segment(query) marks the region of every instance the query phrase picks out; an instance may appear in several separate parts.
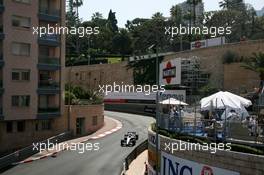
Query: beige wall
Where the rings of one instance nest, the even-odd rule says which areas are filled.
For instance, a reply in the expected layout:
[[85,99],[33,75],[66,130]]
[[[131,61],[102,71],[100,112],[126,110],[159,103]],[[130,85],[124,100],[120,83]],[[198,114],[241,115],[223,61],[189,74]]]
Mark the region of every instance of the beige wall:
[[[38,14],[38,5],[37,1],[30,1],[33,3],[30,5],[24,5],[20,3],[15,3],[12,1],[4,1],[5,9],[3,15],[4,31],[5,35],[4,44],[4,56],[5,64],[3,68],[3,84],[5,90],[3,96],[4,100],[3,107],[3,113],[6,120],[21,119],[32,119],[36,118],[37,112],[38,97],[37,92],[38,72],[37,68],[38,56],[38,51],[37,36],[32,35],[32,29],[23,29],[12,26],[12,15],[16,15],[21,16],[30,17],[32,26],[38,26],[38,16],[35,14]],[[31,49],[29,57],[17,56],[12,55],[12,42],[22,42],[31,44]],[[11,107],[11,95],[30,95],[31,97],[30,108],[15,108]],[[12,81],[11,76],[11,72],[13,68],[18,69],[30,69],[30,82],[16,82]]]
[[[217,87],[226,89],[230,88],[224,86],[224,65],[222,60],[223,54],[224,54],[229,50],[236,52],[239,56],[247,57],[252,56],[252,53],[264,52],[264,40],[258,40],[254,41],[250,41],[238,43],[228,44],[221,46],[212,47],[208,48],[205,48],[189,51],[180,52],[165,56],[165,60],[167,60],[175,58],[188,58],[194,56],[196,56],[200,58],[201,66],[201,68],[207,71],[211,74],[210,81],[211,83]],[[241,72],[245,71],[240,69],[237,73],[238,74],[246,74]],[[245,78],[245,80],[240,83],[240,84],[246,81],[250,82],[250,80]]]
[[[1,144],[0,149],[0,153],[7,151],[11,151],[15,149],[19,149],[29,145],[35,142],[41,141],[63,132],[67,131],[68,127],[68,108],[66,105],[64,115],[55,119],[51,120],[52,121],[51,125],[52,129],[50,130],[41,130],[41,124],[39,120],[26,120],[25,127],[25,132],[17,132],[16,128],[16,124],[17,123],[13,122],[13,133],[6,133],[6,126],[5,122],[0,122],[0,142]],[[70,123],[70,130],[73,131],[74,137],[76,134],[76,118],[80,117],[85,118],[85,133],[82,135],[86,135],[96,131],[101,128],[104,124],[104,105],[82,105],[84,106],[75,105],[73,106],[71,106]],[[97,116],[97,125],[92,125],[92,120],[93,116]],[[37,132],[35,129],[37,121],[39,124],[39,129]]]
[[[252,53],[256,52],[264,52],[264,40],[258,40],[254,41],[250,41],[238,43],[228,44],[221,46],[200,49],[169,54],[163,59],[166,60],[177,58],[187,58],[191,57],[196,56],[200,58],[201,68],[207,72],[211,73],[210,82],[217,87],[226,90],[232,90],[236,89],[237,85],[245,86],[248,91],[251,91],[253,87],[258,85],[258,79],[255,74],[244,69],[237,68],[233,70],[227,70],[228,65],[224,65],[222,60],[224,55],[228,50],[236,52],[240,57],[247,57],[252,56]],[[121,83],[134,84],[133,69],[127,69],[127,62],[121,62],[123,63],[111,64],[107,64],[84,66],[75,66],[71,68],[67,67],[65,71],[65,76],[70,75],[70,71],[72,68],[71,75],[71,80],[73,84],[82,86],[90,88],[98,88],[98,85],[111,84],[114,82]],[[67,78],[65,82],[69,82],[69,78]],[[253,83],[252,86],[249,84]]]
[[[84,118],[85,122],[84,126],[84,131],[83,135],[86,135],[96,131],[101,128],[104,124],[104,105],[72,105],[71,108],[70,119],[71,117],[70,127],[73,132],[74,135],[76,135],[76,119],[79,118]],[[67,119],[68,113],[68,106],[66,106],[65,109],[64,119]],[[93,125],[92,122],[92,120],[95,115],[97,118],[97,125]]]
[[98,89],[100,85],[113,84],[113,82],[117,82],[115,83],[120,84],[123,82],[125,84],[132,84],[134,83],[133,78],[133,70],[127,68],[127,62],[121,62],[123,63],[108,64],[92,65],[86,66],[88,65],[82,66],[67,67],[65,71],[65,75],[68,75],[66,81],[66,82],[70,82],[69,77],[71,77],[71,81],[73,84],[82,86],[86,88],[93,89]]
[[234,92],[238,92],[243,93],[252,91],[255,88],[259,86],[260,80],[258,74],[250,70],[244,69],[246,68],[241,67],[241,63],[234,63],[230,64],[225,64],[224,67],[224,88],[227,90]]

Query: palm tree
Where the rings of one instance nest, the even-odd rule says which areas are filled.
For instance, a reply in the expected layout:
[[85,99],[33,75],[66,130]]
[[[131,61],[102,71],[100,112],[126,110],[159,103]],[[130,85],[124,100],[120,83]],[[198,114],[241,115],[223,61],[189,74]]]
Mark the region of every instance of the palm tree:
[[193,25],[196,25],[196,7],[198,4],[204,2],[201,0],[187,0],[187,3],[193,6]]
[[80,6],[84,5],[83,4],[83,0],[74,0],[73,3],[73,7],[75,7],[76,8],[77,18],[79,18],[79,10],[78,10]]
[[241,66],[249,70],[251,70],[259,74],[260,82],[260,86],[259,90],[261,90],[258,92],[261,92],[263,88],[264,82],[264,53],[260,52],[258,53],[253,53],[253,57],[250,57],[249,60],[248,60]]
[[182,20],[182,10],[180,6],[178,5],[174,5],[176,6],[172,6],[172,8],[170,10],[171,19],[172,19],[174,23],[179,24],[181,24]]
[[157,13],[153,14],[152,19],[162,19],[163,20],[164,18],[163,14],[159,12],[155,12]]

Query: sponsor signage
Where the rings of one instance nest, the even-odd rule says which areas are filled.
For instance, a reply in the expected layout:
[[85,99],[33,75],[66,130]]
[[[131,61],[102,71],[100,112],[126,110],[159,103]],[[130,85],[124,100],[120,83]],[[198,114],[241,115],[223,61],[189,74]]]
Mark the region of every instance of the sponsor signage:
[[[120,102],[125,103],[127,99],[128,100],[150,100],[155,101],[156,99],[156,93],[150,93],[150,95],[146,95],[145,93],[132,93],[126,92],[128,93],[119,92],[117,93],[113,92],[109,92],[104,98],[105,102],[109,100],[113,102]],[[185,101],[186,97],[186,91],[184,90],[167,90],[163,93],[160,93],[160,100],[165,100],[169,98],[175,98],[182,101]]]
[[202,40],[191,42],[191,50],[202,48],[217,46],[225,44],[225,37],[219,37],[210,39],[204,40]]
[[195,49],[208,47],[207,46],[206,42],[207,44],[206,40],[199,40],[201,41],[196,41],[191,43],[191,48],[192,50]]
[[159,79],[160,85],[179,85],[181,82],[181,59],[177,58],[179,59],[175,59],[164,62],[160,64],[160,74]]
[[185,102],[186,100],[186,91],[184,90],[167,90],[163,93],[161,93],[160,98],[160,100],[165,100],[170,98],[174,98],[181,101]]
[[214,167],[196,162],[179,158],[169,154],[162,152],[161,155],[161,175],[240,175],[240,173],[224,169],[220,168]]
[[[156,147],[156,134],[155,133],[153,134],[154,133],[149,133],[148,136],[148,142],[151,146]],[[160,141],[158,141],[158,148],[160,148]],[[160,140],[160,137],[158,137],[158,140]]]

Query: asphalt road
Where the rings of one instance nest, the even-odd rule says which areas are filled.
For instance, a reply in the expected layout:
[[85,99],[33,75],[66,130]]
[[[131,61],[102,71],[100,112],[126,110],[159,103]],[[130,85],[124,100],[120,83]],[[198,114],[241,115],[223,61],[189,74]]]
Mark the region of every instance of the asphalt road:
[[136,131],[139,135],[139,140],[137,141],[137,145],[144,141],[147,137],[147,127],[155,120],[151,117],[144,116],[122,113],[105,111],[105,115],[116,119],[122,122],[123,128],[116,132],[103,138],[97,140],[89,141],[90,144],[99,143],[101,148],[97,151],[86,151],[85,153],[81,154],[76,151],[66,151],[59,153],[55,159],[51,157],[44,159],[25,164],[18,165],[2,173],[4,175],[119,175],[124,158],[132,151],[134,147],[130,148],[120,146],[120,141],[124,135],[128,131]]

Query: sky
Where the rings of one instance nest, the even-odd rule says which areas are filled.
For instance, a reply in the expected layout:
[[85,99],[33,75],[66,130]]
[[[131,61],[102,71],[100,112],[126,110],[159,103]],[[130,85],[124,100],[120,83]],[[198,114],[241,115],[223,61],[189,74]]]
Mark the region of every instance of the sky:
[[[90,20],[92,15],[96,12],[100,12],[106,19],[111,8],[113,12],[116,12],[116,17],[118,21],[118,26],[123,28],[128,20],[132,20],[138,17],[143,18],[150,18],[154,13],[159,12],[163,13],[164,16],[169,16],[170,12],[169,11],[172,6],[185,1],[186,0],[84,0],[84,5],[79,9],[80,17],[84,20]],[[219,8],[219,2],[222,0],[203,0],[205,7],[205,11],[218,10]],[[245,0],[246,3],[250,3],[257,10],[261,10],[264,5],[263,0]]]

